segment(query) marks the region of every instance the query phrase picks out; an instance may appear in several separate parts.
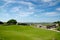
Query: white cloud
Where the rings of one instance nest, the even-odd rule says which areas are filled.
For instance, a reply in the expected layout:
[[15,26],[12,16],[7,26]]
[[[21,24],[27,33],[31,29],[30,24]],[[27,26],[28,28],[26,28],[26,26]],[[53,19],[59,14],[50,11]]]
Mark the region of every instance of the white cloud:
[[48,12],[44,14],[47,16],[57,16],[59,14],[56,12]]
[[12,2],[16,0],[14,0],[3,0],[6,2]]
[[[28,7],[27,11],[23,11],[23,12],[20,10],[24,8],[19,9],[21,8],[18,6],[11,8],[10,11],[11,13],[15,13],[20,16],[23,17],[28,16],[34,13],[34,4],[33,4],[30,2],[21,1],[9,0],[3,0],[6,2],[5,5],[1,6],[0,8],[3,8],[7,6],[11,3],[16,3],[28,6]],[[8,16],[10,15],[6,14],[4,14]]]
[[3,0],[6,2],[4,6],[1,7],[3,7],[7,5],[8,4],[13,3],[17,3],[27,5],[30,7],[28,8],[32,8],[34,4],[33,4],[30,2],[21,1],[9,0]]
[[15,14],[22,16],[20,17],[28,16],[34,13],[34,7],[32,6],[34,6],[31,2],[19,1],[20,2],[16,1],[17,2],[14,1],[13,3],[17,3],[22,4],[28,6],[28,8],[24,11],[20,10],[23,9],[22,7],[18,6],[14,7],[10,9],[10,12],[17,13]]
[[29,7],[30,10],[34,9],[34,7]]
[[40,15],[33,15],[36,17],[40,17]]
[[53,0],[41,0],[44,2],[51,2]]
[[9,11],[12,12],[19,12],[20,8],[19,10],[19,7],[14,7]]
[[6,5],[15,1],[12,0],[2,0],[6,2],[3,6],[0,7],[1,8],[6,7],[4,6],[8,6]]
[[57,5],[59,2],[59,0],[42,0],[43,4],[42,3],[43,7],[46,6],[46,7],[53,6]]
[[34,4],[31,3],[31,2],[19,1],[18,3],[26,5],[30,8],[28,9],[34,9]]
[[34,10],[34,4],[33,4],[30,2],[21,1],[9,0],[3,0],[6,1],[5,5],[4,5],[0,7],[1,8],[5,7],[12,3],[16,3],[28,6],[29,11],[30,10]]
[[49,15],[53,15],[57,13],[55,12],[50,12],[49,14],[49,12],[45,14]]
[[10,11],[10,12],[20,16],[20,17],[24,17],[32,15],[34,12],[34,11],[29,9],[26,11],[24,11],[20,10],[24,8],[17,7],[13,7]]
[[60,11],[60,8],[56,8],[57,11]]
[[18,14],[22,17],[30,16],[31,15],[35,13],[33,12],[21,12]]
[[49,6],[53,6],[57,4],[57,2],[51,2],[50,1]]

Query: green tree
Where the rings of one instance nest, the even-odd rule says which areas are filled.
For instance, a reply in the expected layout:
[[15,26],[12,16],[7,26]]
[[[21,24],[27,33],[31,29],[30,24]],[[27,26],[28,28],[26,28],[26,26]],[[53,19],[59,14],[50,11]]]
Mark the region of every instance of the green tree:
[[60,31],[60,26],[56,29],[59,31]]
[[60,27],[60,21],[56,21],[58,22],[54,22],[54,23],[59,25]]
[[18,22],[16,20],[12,19],[7,22],[7,24],[11,25],[12,24],[16,24]]
[[59,25],[57,29],[59,32],[60,30],[60,21],[56,21],[58,22],[54,22],[54,23]]

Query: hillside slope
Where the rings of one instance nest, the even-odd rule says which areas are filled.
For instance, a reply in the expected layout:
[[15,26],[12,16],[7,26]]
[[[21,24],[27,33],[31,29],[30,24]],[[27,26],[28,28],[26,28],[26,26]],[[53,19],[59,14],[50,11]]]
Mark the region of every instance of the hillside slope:
[[38,28],[34,28],[30,26],[22,26],[16,25],[4,26],[0,25],[0,40],[60,40],[60,33],[56,32],[43,29]]

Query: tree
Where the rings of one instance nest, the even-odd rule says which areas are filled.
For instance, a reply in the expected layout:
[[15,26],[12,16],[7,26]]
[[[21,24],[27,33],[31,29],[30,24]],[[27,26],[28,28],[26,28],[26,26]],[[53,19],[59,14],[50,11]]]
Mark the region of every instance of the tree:
[[0,24],[4,24],[1,20],[0,23]]
[[54,23],[59,25],[60,27],[60,21],[56,21],[58,22],[54,22]]
[[60,26],[56,29],[59,31],[60,31]]
[[57,30],[60,31],[60,21],[58,21],[53,23],[58,24],[58,26]]
[[12,19],[10,20],[6,23],[11,25],[12,24],[16,24],[18,22],[16,20]]

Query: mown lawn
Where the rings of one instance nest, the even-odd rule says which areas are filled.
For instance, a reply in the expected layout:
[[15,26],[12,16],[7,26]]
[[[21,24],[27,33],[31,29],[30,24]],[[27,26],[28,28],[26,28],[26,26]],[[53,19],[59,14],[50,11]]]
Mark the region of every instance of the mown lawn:
[[0,25],[0,40],[60,40],[60,33],[58,32],[51,31],[43,29],[31,27],[32,26],[24,26],[14,25],[6,26]]

